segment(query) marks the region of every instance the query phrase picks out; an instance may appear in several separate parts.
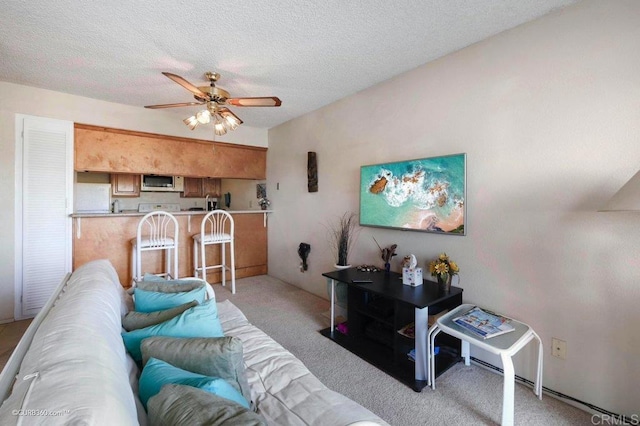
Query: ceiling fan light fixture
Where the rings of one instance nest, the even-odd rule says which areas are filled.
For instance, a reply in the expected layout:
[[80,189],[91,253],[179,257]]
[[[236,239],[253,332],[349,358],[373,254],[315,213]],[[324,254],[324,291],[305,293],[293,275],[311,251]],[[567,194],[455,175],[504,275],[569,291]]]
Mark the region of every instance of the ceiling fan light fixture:
[[220,121],[216,121],[214,124],[214,131],[215,135],[220,136],[224,135],[227,133],[227,129],[224,124],[224,123]]
[[235,130],[240,125],[244,122],[238,117],[230,110],[227,108],[222,108],[219,110],[219,114],[223,119],[226,127],[231,130]]
[[196,114],[196,118],[199,123],[204,124],[208,124],[211,120],[211,113],[207,110],[201,110]]
[[240,124],[242,124],[242,120],[241,120],[236,116],[234,114],[227,110],[228,111],[224,111],[220,112],[221,117],[224,119],[225,124],[230,130],[234,130],[237,129]]
[[182,120],[190,129],[191,130],[193,130],[200,124],[195,115]]

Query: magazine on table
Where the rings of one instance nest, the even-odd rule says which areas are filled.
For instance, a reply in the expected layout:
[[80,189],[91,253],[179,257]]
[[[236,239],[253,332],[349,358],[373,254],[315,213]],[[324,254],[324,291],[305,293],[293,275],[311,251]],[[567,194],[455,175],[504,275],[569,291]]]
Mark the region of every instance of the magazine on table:
[[508,318],[489,312],[478,307],[475,307],[463,315],[452,319],[455,323],[476,334],[485,339],[501,335],[513,331],[515,328],[510,324],[511,320]]

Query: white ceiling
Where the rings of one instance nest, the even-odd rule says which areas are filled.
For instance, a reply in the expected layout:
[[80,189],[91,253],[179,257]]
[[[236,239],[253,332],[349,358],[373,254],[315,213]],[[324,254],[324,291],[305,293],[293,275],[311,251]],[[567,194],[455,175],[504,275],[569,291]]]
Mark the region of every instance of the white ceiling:
[[[168,0],[143,1],[29,0],[1,0],[0,5],[0,80],[135,106],[194,101],[189,92],[160,73],[166,71],[180,75],[196,85],[205,85],[204,71],[216,71],[222,75],[218,85],[235,97],[258,96],[279,96],[283,102],[281,108],[233,108],[249,127],[269,128],[311,111],[452,52],[579,0],[290,0],[200,1]],[[197,111],[197,107],[172,108],[179,120]]]

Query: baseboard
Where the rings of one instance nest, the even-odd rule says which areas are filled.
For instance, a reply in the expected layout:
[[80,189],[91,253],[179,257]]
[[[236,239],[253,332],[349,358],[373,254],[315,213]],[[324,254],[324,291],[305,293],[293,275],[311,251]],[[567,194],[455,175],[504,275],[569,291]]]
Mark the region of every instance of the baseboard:
[[[615,420],[615,423],[610,424],[630,424],[628,425],[638,424],[636,419],[612,412],[595,405],[556,391],[543,386],[542,389],[543,393],[560,400],[575,407],[591,413],[595,415],[603,415]],[[483,368],[502,375],[504,373],[503,369],[494,365],[474,357],[470,357],[470,360],[476,365]],[[515,375],[515,380],[532,388],[534,387],[534,383],[532,381],[517,375]]]

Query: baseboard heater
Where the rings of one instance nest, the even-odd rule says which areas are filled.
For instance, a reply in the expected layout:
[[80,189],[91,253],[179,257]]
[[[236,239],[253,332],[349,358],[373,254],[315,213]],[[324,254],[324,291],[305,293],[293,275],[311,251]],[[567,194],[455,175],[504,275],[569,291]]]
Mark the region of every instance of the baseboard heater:
[[[583,405],[591,410],[601,413],[616,419],[618,421],[623,422],[620,424],[631,424],[632,419],[624,415],[618,414],[596,406],[587,402],[578,399],[553,390],[543,386],[542,389],[547,394]],[[470,357],[471,361],[480,366],[499,372],[500,374],[504,374],[503,369],[494,365],[474,357]],[[533,388],[534,382],[523,377],[515,375],[515,380],[519,382],[527,385]]]

